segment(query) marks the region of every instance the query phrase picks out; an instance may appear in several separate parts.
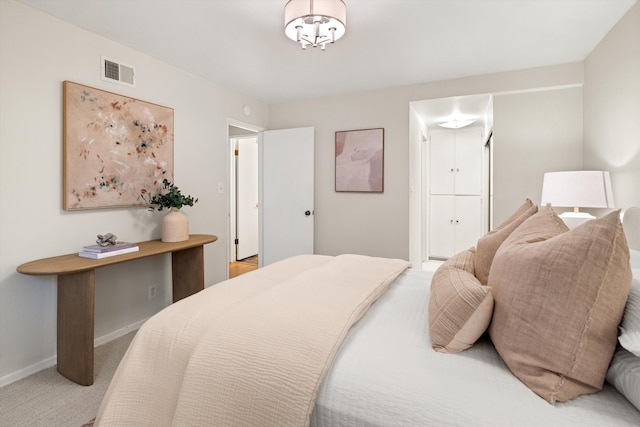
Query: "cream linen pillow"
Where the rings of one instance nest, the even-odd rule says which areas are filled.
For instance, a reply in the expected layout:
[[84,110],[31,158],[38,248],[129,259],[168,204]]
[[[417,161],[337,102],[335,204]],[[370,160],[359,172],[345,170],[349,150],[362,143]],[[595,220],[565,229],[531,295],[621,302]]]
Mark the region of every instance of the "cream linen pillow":
[[550,403],[569,400],[583,394],[592,393],[601,389],[616,346],[618,326],[621,320],[631,280],[628,248],[617,211],[568,231],[566,227],[550,207],[543,207],[509,236],[497,251],[491,268],[488,284],[493,287],[495,306],[489,332],[495,347],[511,371],[527,386]]
[[491,265],[496,252],[505,239],[521,224],[532,215],[536,213],[538,208],[530,199],[526,199],[524,203],[508,218],[496,228],[486,234],[477,241],[474,273],[476,277],[483,285],[487,285],[488,278]]
[[444,353],[456,353],[471,347],[486,330],[490,322],[493,309],[493,298],[489,287],[482,286],[473,274],[474,266],[475,250],[471,248],[454,256],[439,267],[432,278],[429,305],[429,327],[432,346],[436,351]]

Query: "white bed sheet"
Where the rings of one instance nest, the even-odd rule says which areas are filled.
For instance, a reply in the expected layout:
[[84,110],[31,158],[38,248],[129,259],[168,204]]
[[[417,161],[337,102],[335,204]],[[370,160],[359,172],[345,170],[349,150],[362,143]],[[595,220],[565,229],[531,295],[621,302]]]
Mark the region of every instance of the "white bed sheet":
[[349,332],[322,384],[311,420],[311,427],[412,426],[536,426],[640,426],[640,413],[627,399],[606,383],[603,391],[552,406],[532,392],[509,371],[488,339],[484,338],[470,349],[457,354],[435,353],[430,344],[427,313],[429,286],[432,273],[410,269],[405,271],[359,322]]

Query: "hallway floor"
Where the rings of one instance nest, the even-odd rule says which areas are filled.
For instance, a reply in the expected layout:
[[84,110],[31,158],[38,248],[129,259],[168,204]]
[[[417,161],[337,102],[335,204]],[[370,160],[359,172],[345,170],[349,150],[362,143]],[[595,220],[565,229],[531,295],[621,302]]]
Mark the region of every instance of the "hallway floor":
[[241,260],[234,262],[229,263],[229,278],[233,278],[243,274],[258,269],[258,259],[257,255]]

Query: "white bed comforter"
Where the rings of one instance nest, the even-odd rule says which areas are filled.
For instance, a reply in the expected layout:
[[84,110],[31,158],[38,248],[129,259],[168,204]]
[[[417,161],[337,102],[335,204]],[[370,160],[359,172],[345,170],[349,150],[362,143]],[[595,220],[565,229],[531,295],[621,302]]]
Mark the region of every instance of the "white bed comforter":
[[432,273],[409,269],[403,273],[369,311],[363,319],[350,330],[321,386],[311,421],[312,427],[434,426],[495,427],[618,426],[640,426],[640,411],[607,383],[603,391],[553,406],[537,396],[512,375],[488,340],[483,339],[470,349],[457,354],[436,353],[430,346],[427,311],[429,287]]
[[95,426],[140,426],[308,426],[320,381],[352,324],[360,319],[370,306],[408,265],[407,261],[351,255],[334,257],[305,255],[289,259],[244,276],[218,284],[171,306],[149,319],[136,335],[115,374],[100,408]]

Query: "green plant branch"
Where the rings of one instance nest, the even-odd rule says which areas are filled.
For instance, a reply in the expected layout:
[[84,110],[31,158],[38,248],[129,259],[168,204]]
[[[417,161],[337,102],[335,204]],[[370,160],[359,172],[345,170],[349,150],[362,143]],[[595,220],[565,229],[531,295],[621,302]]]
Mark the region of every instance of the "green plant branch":
[[184,206],[192,206],[199,200],[189,195],[187,196],[182,194],[178,187],[166,179],[163,179],[163,189],[167,190],[165,193],[152,196],[149,201],[151,211],[156,210],[161,211],[165,208],[169,209],[174,208],[180,209]]

